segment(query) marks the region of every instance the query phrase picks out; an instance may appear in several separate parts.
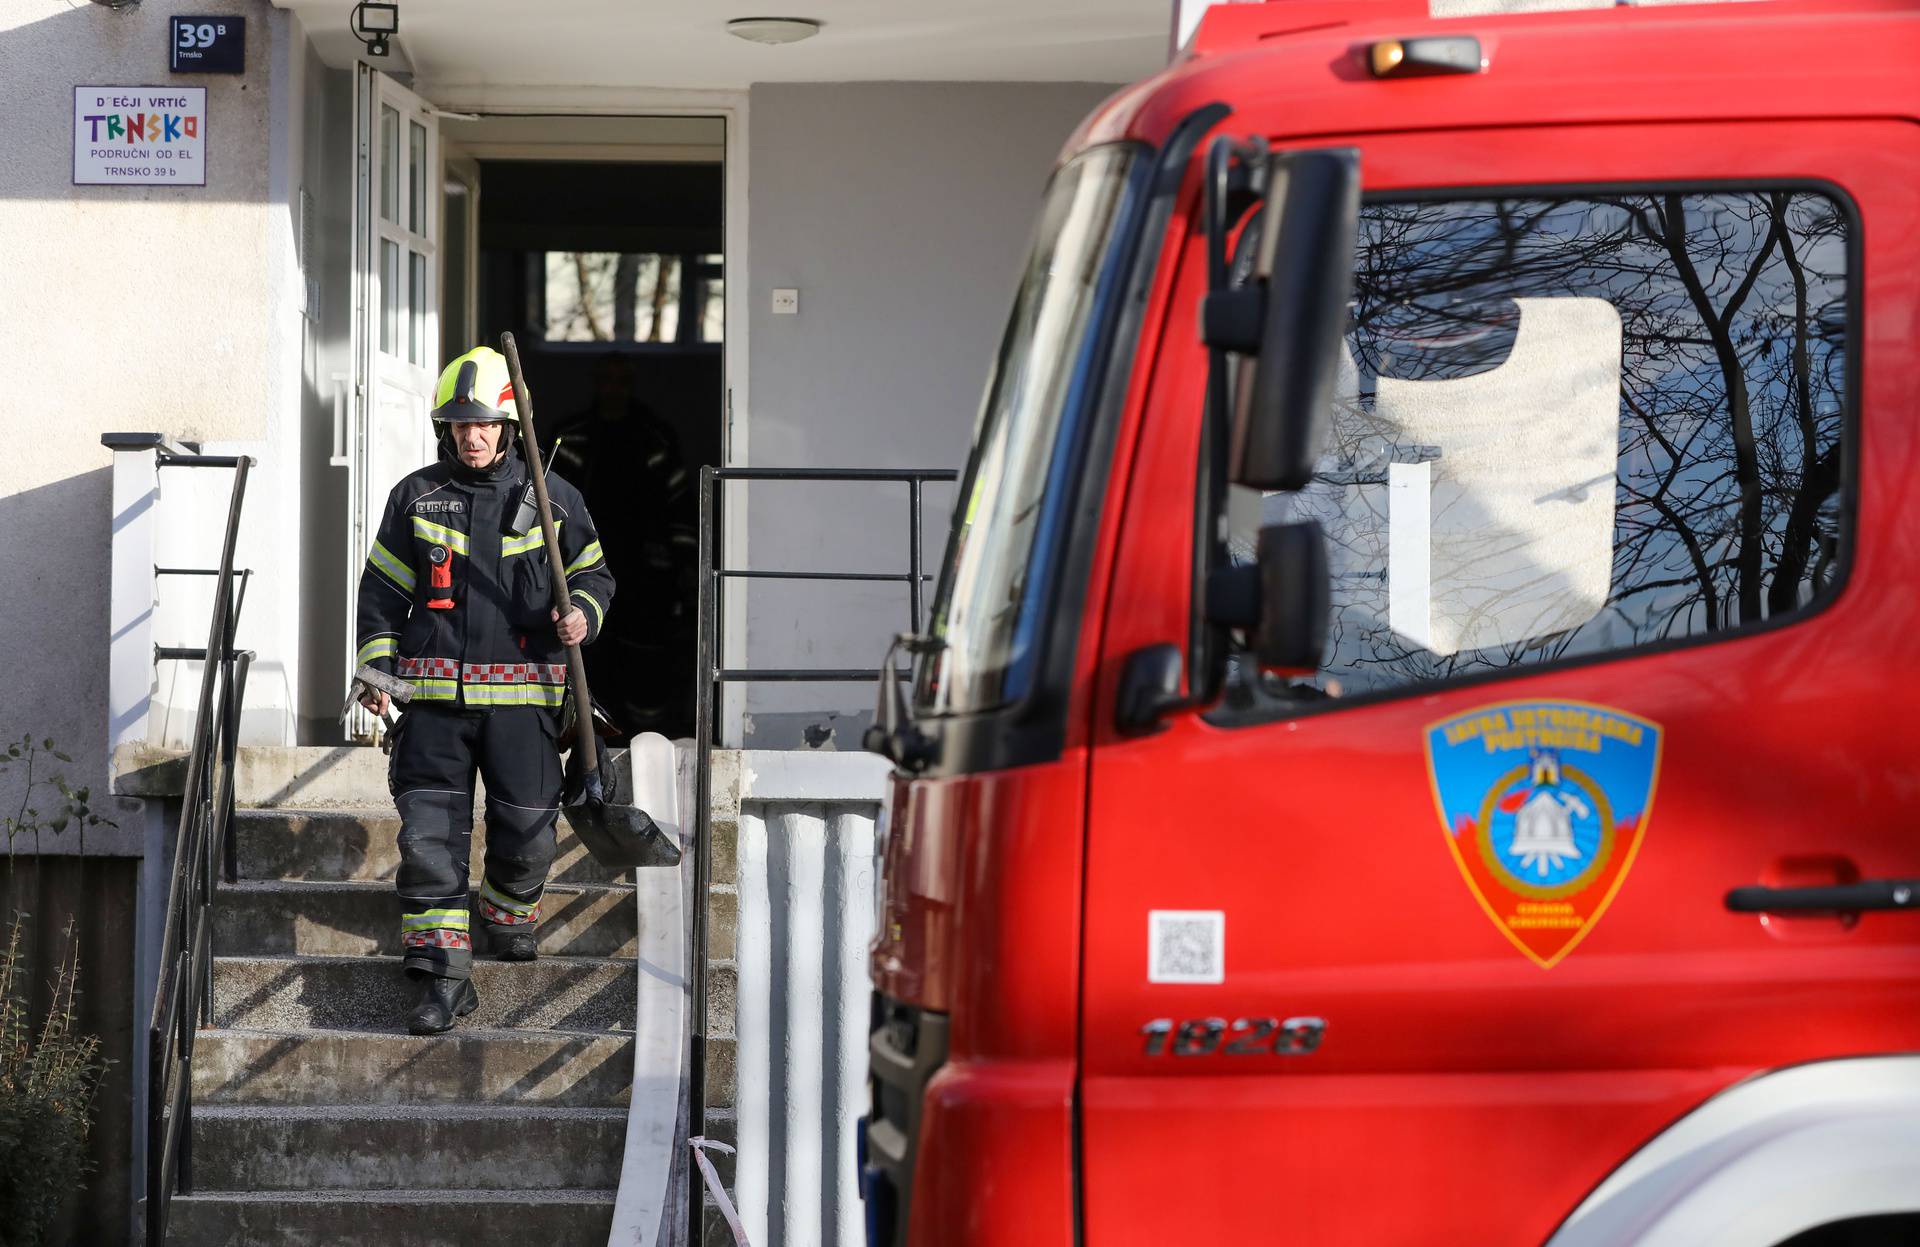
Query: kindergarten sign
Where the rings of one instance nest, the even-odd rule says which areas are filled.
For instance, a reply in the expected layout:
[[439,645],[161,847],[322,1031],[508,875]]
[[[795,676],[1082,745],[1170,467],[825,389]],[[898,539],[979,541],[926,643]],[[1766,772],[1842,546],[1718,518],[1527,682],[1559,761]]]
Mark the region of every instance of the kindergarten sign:
[[205,185],[206,88],[200,87],[109,87],[85,86],[75,87],[74,114],[73,183],[77,185]]

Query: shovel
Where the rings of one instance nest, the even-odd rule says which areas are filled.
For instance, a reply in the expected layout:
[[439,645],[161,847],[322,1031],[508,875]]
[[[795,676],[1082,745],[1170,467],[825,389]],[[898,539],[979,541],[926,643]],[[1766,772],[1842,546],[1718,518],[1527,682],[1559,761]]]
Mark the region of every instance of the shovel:
[[[677,866],[681,856],[679,848],[663,833],[646,812],[634,807],[608,803],[610,787],[599,771],[600,754],[595,737],[593,711],[581,651],[577,645],[566,646],[577,737],[574,747],[580,760],[584,782],[580,801],[561,810],[571,828],[597,861],[619,869],[647,866]],[[512,333],[501,335],[502,350],[507,360],[546,551],[551,565],[554,609],[563,616],[572,608],[532,415],[530,397]]]

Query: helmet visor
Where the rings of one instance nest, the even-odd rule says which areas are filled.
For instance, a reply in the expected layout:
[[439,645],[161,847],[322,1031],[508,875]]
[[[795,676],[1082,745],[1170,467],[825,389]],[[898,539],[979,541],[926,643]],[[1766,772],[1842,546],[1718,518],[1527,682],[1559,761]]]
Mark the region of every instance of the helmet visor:
[[431,417],[435,422],[457,424],[466,423],[511,422],[516,418],[511,414],[476,401],[455,399],[432,410]]

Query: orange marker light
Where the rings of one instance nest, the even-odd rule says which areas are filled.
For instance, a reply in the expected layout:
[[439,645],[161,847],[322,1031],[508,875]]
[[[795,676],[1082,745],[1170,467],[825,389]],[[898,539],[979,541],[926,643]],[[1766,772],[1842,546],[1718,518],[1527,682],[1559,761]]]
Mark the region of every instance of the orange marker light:
[[1470,36],[1447,36],[1383,41],[1371,45],[1368,52],[1369,69],[1376,78],[1401,78],[1425,76],[1482,73],[1487,67],[1478,39]]

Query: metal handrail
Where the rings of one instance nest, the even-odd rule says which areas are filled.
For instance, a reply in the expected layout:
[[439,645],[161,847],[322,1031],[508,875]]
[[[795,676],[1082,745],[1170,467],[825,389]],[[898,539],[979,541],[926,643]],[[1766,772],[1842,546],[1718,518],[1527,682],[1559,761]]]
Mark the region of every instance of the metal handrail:
[[[229,880],[235,871],[228,829],[234,802],[234,774],[240,716],[252,653],[233,646],[250,571],[240,571],[240,590],[235,593],[233,562],[248,473],[253,459],[176,453],[169,446],[156,446],[160,467],[231,467],[234,472],[220,565],[201,573],[218,577],[205,648],[156,647],[156,659],[202,659],[204,664],[175,845],[149,1035],[146,1203],[146,1242],[153,1246],[164,1242],[172,1195],[191,1192],[191,1096],[193,1044],[198,1029],[212,1024],[211,910],[217,892],[216,863],[224,861]],[[184,574],[183,569],[155,569],[156,574]]]
[[[850,581],[908,584],[909,632],[919,632],[923,617],[923,586],[929,578],[922,566],[923,487],[928,482],[954,482],[959,473],[949,469],[704,468],[700,471],[698,613],[696,651],[695,764],[695,842],[691,948],[694,1027],[691,1035],[689,1132],[704,1131],[707,1026],[708,896],[711,854],[711,764],[717,700],[725,684],[753,682],[812,683],[871,682],[879,677],[880,669],[721,668],[721,587],[727,579]],[[801,570],[755,571],[717,567],[713,523],[727,481],[831,482],[908,485],[908,572],[902,573],[812,572]],[[689,1183],[690,1241],[703,1240],[701,1187]],[[910,679],[908,671],[895,670],[897,679]]]

